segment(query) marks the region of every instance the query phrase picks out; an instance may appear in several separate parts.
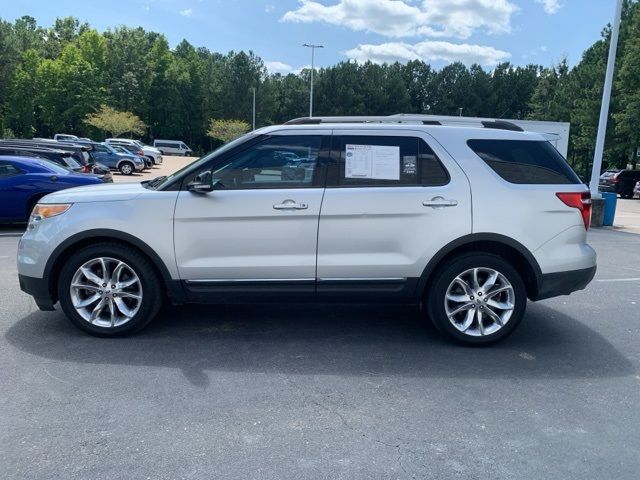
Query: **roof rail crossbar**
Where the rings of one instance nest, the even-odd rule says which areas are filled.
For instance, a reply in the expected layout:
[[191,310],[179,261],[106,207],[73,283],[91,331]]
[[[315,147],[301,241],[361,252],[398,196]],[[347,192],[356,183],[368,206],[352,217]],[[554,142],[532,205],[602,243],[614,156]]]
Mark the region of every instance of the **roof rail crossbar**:
[[445,125],[452,125],[489,128],[516,131],[524,131],[521,127],[511,122],[495,119],[465,117],[447,116],[441,116],[418,114],[397,114],[388,116],[337,116],[315,117],[302,117],[293,119],[285,123],[285,125],[316,125],[324,123],[392,123],[413,124],[432,125],[436,126]]

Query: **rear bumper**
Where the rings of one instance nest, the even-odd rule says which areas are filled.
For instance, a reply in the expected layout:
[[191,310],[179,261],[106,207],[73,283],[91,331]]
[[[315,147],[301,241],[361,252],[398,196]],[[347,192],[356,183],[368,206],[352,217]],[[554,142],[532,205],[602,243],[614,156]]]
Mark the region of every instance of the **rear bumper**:
[[568,295],[573,292],[584,289],[591,281],[594,277],[596,272],[597,266],[578,270],[545,274],[540,275],[538,283],[539,287],[536,297],[531,299],[536,301],[563,295]]
[[19,282],[21,290],[33,297],[39,309],[45,311],[50,311],[54,310],[54,303],[51,297],[48,286],[48,282],[47,279],[31,277],[25,275],[19,274]]

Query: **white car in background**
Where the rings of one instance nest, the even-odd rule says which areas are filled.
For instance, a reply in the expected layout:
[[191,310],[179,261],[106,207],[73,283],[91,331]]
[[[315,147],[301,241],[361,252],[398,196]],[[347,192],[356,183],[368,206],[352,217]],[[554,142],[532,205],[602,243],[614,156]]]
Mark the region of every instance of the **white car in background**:
[[104,141],[110,145],[132,145],[140,148],[143,152],[145,157],[149,159],[156,165],[162,164],[163,161],[162,154],[158,149],[145,144],[138,140],[118,138],[109,138]]
[[184,142],[176,140],[163,140],[155,139],[153,145],[157,148],[164,154],[170,155],[185,156],[192,156],[193,152]]

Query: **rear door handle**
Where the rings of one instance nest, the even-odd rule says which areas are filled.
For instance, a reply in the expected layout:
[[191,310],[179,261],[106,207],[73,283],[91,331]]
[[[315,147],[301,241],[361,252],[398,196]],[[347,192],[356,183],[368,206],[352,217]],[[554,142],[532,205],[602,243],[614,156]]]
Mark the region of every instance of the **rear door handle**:
[[282,203],[273,205],[273,208],[277,210],[303,210],[308,208],[308,204],[302,203],[298,203],[290,199],[286,199]]
[[457,200],[447,200],[442,197],[438,196],[439,197],[435,197],[428,201],[423,201],[423,206],[436,208],[441,207],[451,207],[459,205]]

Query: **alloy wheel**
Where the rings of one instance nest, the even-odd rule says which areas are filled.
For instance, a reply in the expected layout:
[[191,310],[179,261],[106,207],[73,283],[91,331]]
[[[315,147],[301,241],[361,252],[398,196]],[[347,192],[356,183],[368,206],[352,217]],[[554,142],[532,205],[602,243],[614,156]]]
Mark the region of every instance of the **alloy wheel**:
[[509,321],[515,307],[515,294],[513,286],[503,274],[492,268],[479,267],[466,270],[454,278],[449,285],[444,302],[447,318],[455,328],[466,335],[475,336],[486,336],[495,333],[504,327]]
[[85,321],[100,327],[112,328],[121,326],[129,322],[138,312],[142,304],[143,294],[142,285],[138,275],[129,265],[120,260],[108,257],[100,257],[88,261],[78,268],[72,278],[70,289],[71,302],[76,311]]

